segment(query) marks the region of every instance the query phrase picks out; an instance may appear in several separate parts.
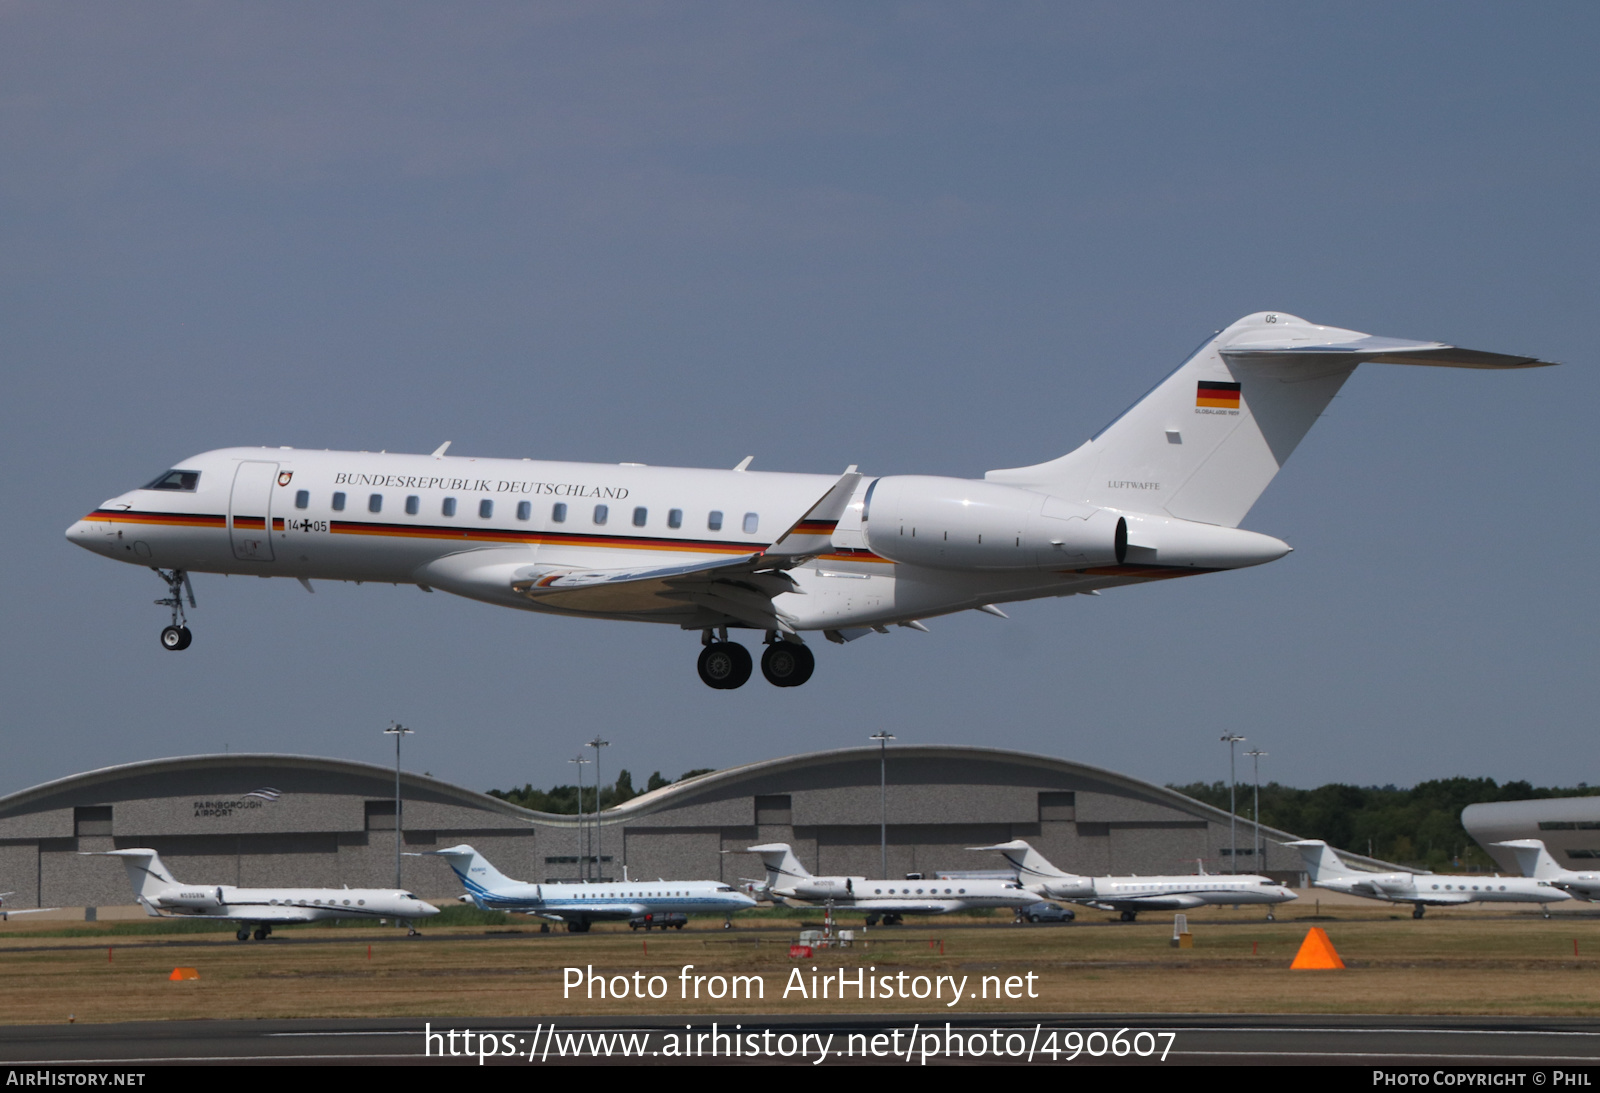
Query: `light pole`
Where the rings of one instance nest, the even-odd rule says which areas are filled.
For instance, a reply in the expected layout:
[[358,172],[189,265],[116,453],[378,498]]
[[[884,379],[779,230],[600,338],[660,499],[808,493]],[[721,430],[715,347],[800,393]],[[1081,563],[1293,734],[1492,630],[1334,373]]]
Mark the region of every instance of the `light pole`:
[[595,836],[595,853],[597,878],[603,882],[603,863],[602,836],[600,816],[602,809],[601,801],[600,748],[609,746],[609,742],[604,740],[598,735],[589,742],[589,746],[595,749],[596,783]]
[[396,722],[391,722],[391,726],[384,730],[385,735],[394,735],[396,750],[395,779],[395,880],[397,889],[403,889],[401,868],[402,864],[402,803],[400,782],[401,770],[401,742],[404,734],[413,734],[412,730]]
[[1246,738],[1237,734],[1230,733],[1222,736],[1221,741],[1229,743],[1230,753],[1230,873],[1237,873],[1236,813],[1235,800],[1235,745],[1240,742],[1245,742]]
[[585,837],[586,833],[583,819],[582,796],[583,785],[582,772],[582,765],[592,762],[580,753],[577,757],[568,761],[578,766],[578,856],[580,867],[580,879],[587,881],[588,871],[585,850]]
[[887,880],[887,815],[886,792],[886,746],[888,741],[895,739],[894,735],[883,730],[868,737],[880,743],[880,794],[881,816],[881,877]]
[[1254,764],[1254,796],[1253,811],[1254,829],[1253,856],[1257,874],[1262,871],[1259,811],[1259,759],[1269,754],[1257,748],[1246,753],[1247,757],[1252,757]]

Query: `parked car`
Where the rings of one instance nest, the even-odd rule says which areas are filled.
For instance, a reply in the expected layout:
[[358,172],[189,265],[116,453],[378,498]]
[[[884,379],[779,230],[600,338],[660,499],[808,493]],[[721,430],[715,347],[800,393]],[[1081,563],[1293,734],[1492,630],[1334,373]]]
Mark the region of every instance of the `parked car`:
[[642,928],[648,931],[653,928],[665,929],[670,928],[683,929],[687,924],[687,914],[672,912],[648,914],[630,919],[629,924],[631,929],[636,930]]
[[1018,914],[1019,921],[1024,919],[1030,923],[1049,922],[1070,922],[1075,920],[1075,911],[1049,902],[1041,901],[1019,909]]

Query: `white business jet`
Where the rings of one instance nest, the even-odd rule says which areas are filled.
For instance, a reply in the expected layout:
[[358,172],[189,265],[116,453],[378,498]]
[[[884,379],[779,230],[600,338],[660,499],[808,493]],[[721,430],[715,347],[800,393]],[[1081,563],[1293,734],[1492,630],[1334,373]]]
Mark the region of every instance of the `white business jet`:
[[91,551],[157,571],[168,587],[163,647],[179,651],[191,643],[184,605],[194,606],[191,572],[288,577],[397,583],[437,589],[497,605],[569,616],[664,623],[701,633],[700,676],[713,689],[739,688],[751,675],[751,656],[728,629],[763,631],[762,673],[775,686],[798,686],[810,678],[815,660],[802,635],[820,633],[839,644],[894,625],[921,630],[928,617],[972,609],[1006,617],[996,605],[1262,564],[1290,552],[1287,543],[1237,526],[1350,373],[1362,362],[1515,369],[1549,362],[1315,325],[1284,313],[1248,315],[1210,339],[1152,391],[1077,450],[1039,465],[987,472],[982,480],[921,476],[820,475],[750,472],[748,458],[730,471],[447,457],[448,442],[430,455],[239,447],[205,452],[106,502],[67,530],[69,540]]
[[274,925],[341,919],[393,919],[407,923],[439,913],[439,909],[408,892],[395,889],[308,888],[249,888],[226,885],[184,884],[173,877],[154,849],[134,848],[104,852],[84,852],[93,856],[109,856],[121,858],[138,902],[151,917],[192,917],[228,920],[240,924],[235,935],[240,942],[250,939],[265,940]]
[[7,921],[11,915],[22,915],[57,910],[57,908],[34,908],[17,910],[9,907],[6,903],[7,899],[17,893],[13,891],[0,893],[0,921]]
[[425,854],[443,857],[460,880],[472,902],[481,909],[525,913],[564,922],[569,932],[588,932],[594,920],[627,920],[675,913],[728,915],[754,906],[756,900],[718,881],[632,881],[589,883],[528,883],[507,878],[470,845],[463,844]]
[[1234,874],[1218,875],[1201,873],[1194,875],[1093,877],[1069,874],[1056,867],[1024,840],[1016,840],[1003,844],[971,849],[997,851],[1017,870],[1018,881],[1026,888],[1052,900],[1081,903],[1101,909],[1120,912],[1121,921],[1133,922],[1140,911],[1182,911],[1209,905],[1266,904],[1268,920],[1274,919],[1274,905],[1298,898],[1292,890],[1265,876]]
[[1561,866],[1549,852],[1542,839],[1509,840],[1491,845],[1513,849],[1519,867],[1525,877],[1549,884],[1580,899],[1592,901],[1600,897],[1600,872],[1568,870]]
[[1015,882],[983,879],[875,880],[860,876],[815,876],[805,869],[787,843],[772,843],[749,847],[748,852],[760,855],[766,870],[766,881],[754,890],[758,896],[780,902],[814,906],[833,905],[834,909],[866,912],[866,925],[899,925],[904,914],[931,915],[986,908],[1018,909],[1038,902],[1038,897]]
[[1321,840],[1303,840],[1284,844],[1299,847],[1311,883],[1318,887],[1382,901],[1413,904],[1413,919],[1423,918],[1426,906],[1459,906],[1475,902],[1556,903],[1573,899],[1571,895],[1547,881],[1519,878],[1400,872],[1382,873],[1357,871],[1347,866],[1327,843]]

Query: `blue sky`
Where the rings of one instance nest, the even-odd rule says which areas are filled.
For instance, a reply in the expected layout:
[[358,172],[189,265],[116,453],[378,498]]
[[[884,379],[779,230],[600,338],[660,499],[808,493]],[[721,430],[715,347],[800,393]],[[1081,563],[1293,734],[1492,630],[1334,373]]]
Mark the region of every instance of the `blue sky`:
[[[0,273],[9,625],[1,637],[6,792],[97,765],[214,750],[284,750],[385,762],[389,719],[412,723],[415,765],[476,788],[569,779],[568,758],[597,731],[614,741],[605,761],[644,776],[858,743],[882,728],[909,742],[980,742],[1071,757],[1162,782],[1226,777],[1226,730],[1270,752],[1262,774],[1292,784],[1409,782],[1458,774],[1595,782],[1594,460],[1598,12],[1589,4],[317,4],[78,6],[8,1],[0,13]],[[1133,400],[1214,329],[1262,308],[1365,331],[1566,361],[1529,374],[1363,367],[1244,523],[1297,549],[1265,568],[1015,608],[1009,622],[973,613],[819,652],[817,676],[803,688],[710,692],[693,675],[697,637],[664,628],[547,619],[404,589],[196,577],[195,647],[177,656],[160,650],[156,578],[71,548],[61,532],[95,504],[206,448],[252,443],[473,454],[728,467],[752,452],[760,469],[976,475],[1065,453]]]

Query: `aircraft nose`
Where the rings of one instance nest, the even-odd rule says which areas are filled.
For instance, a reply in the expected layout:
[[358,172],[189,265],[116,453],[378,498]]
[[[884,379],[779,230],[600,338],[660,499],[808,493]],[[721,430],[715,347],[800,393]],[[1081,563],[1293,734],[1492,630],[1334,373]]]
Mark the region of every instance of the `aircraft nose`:
[[423,917],[435,915],[440,913],[440,908],[432,904],[425,901],[417,900],[416,903],[418,907],[417,913]]
[[1284,887],[1281,891],[1287,901],[1298,899],[1298,894]]

